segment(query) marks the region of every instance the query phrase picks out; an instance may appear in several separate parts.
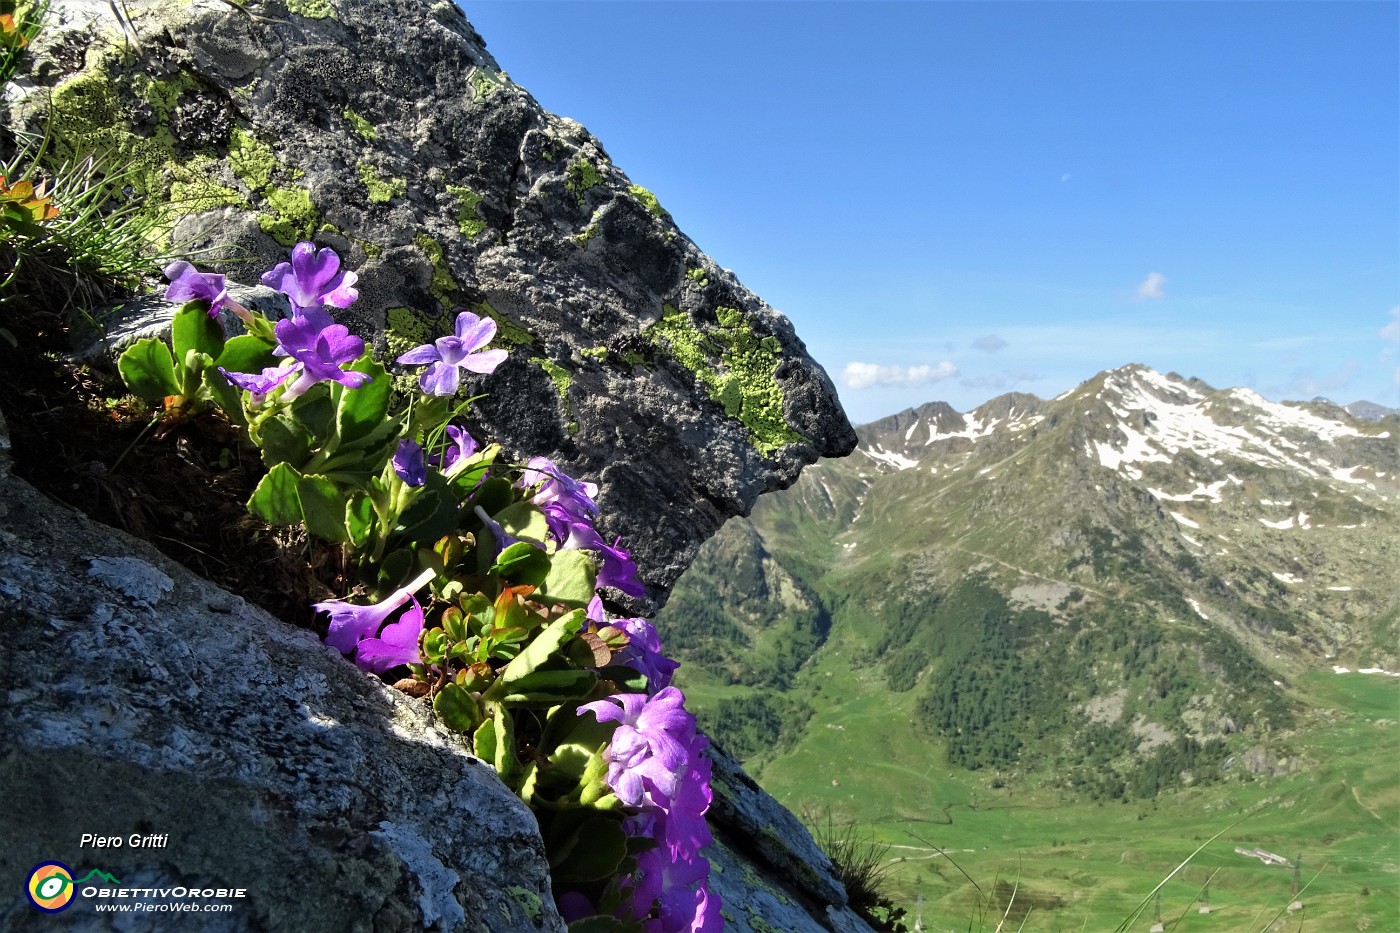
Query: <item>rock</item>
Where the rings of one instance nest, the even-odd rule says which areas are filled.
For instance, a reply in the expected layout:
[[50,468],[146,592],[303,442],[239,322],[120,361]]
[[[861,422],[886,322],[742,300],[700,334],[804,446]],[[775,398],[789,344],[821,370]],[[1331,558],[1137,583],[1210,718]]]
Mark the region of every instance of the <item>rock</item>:
[[481,429],[520,455],[549,455],[572,473],[600,481],[605,534],[623,536],[658,607],[703,541],[729,516],[747,514],[759,493],[792,485],[805,463],[850,452],[857,441],[825,372],[810,358],[790,323],[697,249],[650,192],[632,183],[582,125],[547,113],[502,71],[457,5],[439,0],[267,0],[251,10],[222,0],[129,0],[116,6],[79,0],[54,0],[14,97],[11,120],[38,129],[52,112],[56,151],[79,157],[106,150],[134,163],[131,186],[159,217],[175,251],[254,260],[213,264],[245,285],[307,236],[337,249],[360,277],[361,298],[345,321],[393,357],[448,330],[459,306],[496,319],[510,360],[468,388],[488,395],[476,407]]
[[[84,875],[97,868],[131,888],[245,889],[246,897],[209,899],[235,905],[212,919],[186,913],[182,928],[217,930],[563,930],[550,891],[549,871],[534,817],[485,764],[468,754],[463,739],[433,724],[427,707],[365,675],[307,632],[292,628],[172,563],[146,545],[50,502],[15,476],[0,479],[0,670],[5,695],[0,710],[0,782],[9,804],[0,811],[0,876],[16,881],[0,898],[0,930],[39,929],[46,919],[28,903],[19,882],[40,862],[58,860]],[[96,912],[98,898],[78,897],[61,919],[74,930],[174,929],[167,914],[121,915]],[[81,845],[83,834],[118,838],[121,847]],[[157,895],[141,903],[181,903]]]

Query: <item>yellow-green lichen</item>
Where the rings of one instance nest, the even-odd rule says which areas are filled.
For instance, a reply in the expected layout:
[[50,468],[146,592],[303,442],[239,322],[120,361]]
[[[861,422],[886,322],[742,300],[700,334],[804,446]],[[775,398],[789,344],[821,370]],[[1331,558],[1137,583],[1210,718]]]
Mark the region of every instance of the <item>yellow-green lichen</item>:
[[[434,320],[427,319],[408,307],[394,307],[387,310],[385,332],[386,349],[390,358],[396,358],[414,348],[430,342],[450,329],[447,313]],[[412,372],[412,378],[416,380],[418,371]]]
[[783,393],[773,376],[780,360],[773,344],[755,336],[741,311],[726,307],[716,308],[717,328],[705,330],[698,328],[683,311],[667,303],[661,319],[646,330],[645,335],[656,347],[667,350],[678,363],[691,372],[711,397],[723,407],[726,413],[749,429],[755,449],[769,455],[783,446],[806,439],[788,425],[783,416]]
[[565,189],[577,195],[577,201],[581,206],[585,203],[584,192],[602,183],[603,177],[597,168],[586,158],[580,156],[569,164],[567,171],[568,179],[565,184]]
[[472,72],[469,79],[479,99],[484,99],[500,87],[504,86],[505,82],[503,76],[484,68],[477,66]]
[[686,277],[703,288],[709,284],[708,278],[703,268],[697,267],[686,271]]
[[319,221],[319,214],[314,205],[308,190],[301,188],[272,188],[265,192],[266,201],[275,213],[259,215],[259,224],[262,230],[283,246],[290,247],[303,240],[308,240],[317,228]]
[[640,185],[633,184],[629,187],[628,191],[643,204],[650,213],[659,218],[665,219],[670,217],[669,213],[663,209],[655,195],[648,189]]
[[456,303],[456,296],[460,289],[447,266],[444,251],[440,243],[425,233],[418,233],[413,241],[424,253],[428,259],[432,270],[429,290],[446,308],[453,308]]
[[571,435],[578,431],[578,424],[573,415],[572,406],[568,397],[568,392],[572,384],[573,374],[567,369],[551,360],[540,357],[533,357],[530,361],[540,366],[548,374],[556,389],[568,420],[568,430]]
[[608,354],[608,348],[601,346],[598,347],[581,349],[577,351],[579,356],[599,362],[606,361]]
[[361,161],[357,166],[357,170],[363,183],[367,190],[369,200],[374,203],[388,203],[393,197],[402,197],[406,192],[406,180],[402,178],[381,178],[373,166]]
[[589,225],[585,230],[569,238],[580,247],[586,246],[589,241],[600,234],[601,230],[599,224],[595,222]]
[[342,115],[347,121],[355,132],[367,141],[374,142],[378,137],[377,130],[371,122],[350,108],[346,108]]
[[329,0],[287,0],[287,11],[309,19],[339,19]]
[[277,165],[277,160],[270,146],[243,129],[235,127],[230,136],[228,156],[229,163],[235,175],[252,189],[257,190],[264,188],[269,184],[272,172]]
[[489,317],[497,323],[497,335],[494,342],[503,344],[509,347],[521,346],[533,343],[533,337],[528,331],[521,327],[496,309],[486,301],[480,301],[469,308],[480,317]]
[[459,206],[457,222],[460,232],[470,240],[485,231],[487,226],[486,221],[479,217],[477,213],[477,208],[483,197],[467,187],[449,185],[446,189],[449,193],[457,197],[459,201]]
[[504,889],[504,893],[512,899],[519,906],[530,919],[532,923],[538,924],[541,922],[543,901],[539,895],[534,892],[519,886],[509,886]]

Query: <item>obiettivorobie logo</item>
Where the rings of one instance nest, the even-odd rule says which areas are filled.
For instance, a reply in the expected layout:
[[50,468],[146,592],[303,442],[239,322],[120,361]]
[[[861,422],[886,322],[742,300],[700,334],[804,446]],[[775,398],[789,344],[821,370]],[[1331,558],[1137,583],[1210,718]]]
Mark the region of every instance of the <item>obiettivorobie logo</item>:
[[110,885],[121,885],[120,881],[107,873],[94,869],[80,880],[74,880],[72,869],[60,862],[48,861],[35,866],[30,872],[26,885],[27,896],[35,908],[48,913],[57,913],[71,905],[77,885],[83,885],[96,878]]

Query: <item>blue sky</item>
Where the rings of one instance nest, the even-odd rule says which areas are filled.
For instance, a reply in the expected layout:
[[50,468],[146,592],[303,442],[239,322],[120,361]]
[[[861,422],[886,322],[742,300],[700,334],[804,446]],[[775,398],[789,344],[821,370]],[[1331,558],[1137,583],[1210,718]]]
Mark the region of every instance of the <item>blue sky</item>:
[[503,68],[549,110],[587,125],[630,179],[651,189],[698,245],[789,318],[837,385],[848,413],[858,424],[933,399],[964,411],[1008,390],[1052,397],[1105,369],[1135,361],[1225,386],[1249,386],[1274,399],[1325,397],[1400,406],[1400,4],[1329,2],[906,2],[551,2],[464,0],[463,7]]

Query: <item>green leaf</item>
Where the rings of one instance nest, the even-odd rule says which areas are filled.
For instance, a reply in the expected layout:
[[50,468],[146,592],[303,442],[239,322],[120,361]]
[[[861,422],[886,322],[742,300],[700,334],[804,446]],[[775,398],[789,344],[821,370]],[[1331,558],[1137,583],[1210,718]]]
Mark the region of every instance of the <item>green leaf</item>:
[[455,530],[458,523],[458,507],[447,482],[440,472],[431,471],[425,484],[414,501],[399,519],[402,532],[410,541],[434,542]]
[[596,816],[584,821],[568,839],[550,853],[550,876],[556,884],[579,884],[611,878],[627,854],[627,838],[617,820]]
[[551,558],[537,546],[524,541],[519,541],[504,549],[497,557],[491,571],[514,583],[538,586],[544,582],[550,570]]
[[550,661],[563,646],[581,630],[586,620],[583,609],[576,609],[554,621],[537,635],[521,653],[502,669],[497,680],[487,692],[486,696],[492,699],[515,692],[514,685]]
[[222,373],[212,366],[207,366],[202,373],[202,384],[204,393],[218,405],[233,424],[243,427],[247,424],[241,401],[241,391],[232,385]]
[[272,468],[267,475],[262,478],[248,502],[248,508],[269,523],[275,525],[292,525],[301,523],[303,519],[298,487],[299,473],[285,463],[279,463]]
[[622,688],[624,692],[639,693],[646,691],[648,684],[646,675],[629,666],[619,664],[617,665],[610,665],[599,670],[598,674],[601,679],[608,680]]
[[124,381],[133,394],[148,400],[160,400],[179,393],[180,386],[175,376],[174,361],[169,348],[163,341],[147,337],[136,342],[122,354],[117,365]]
[[516,538],[541,543],[545,542],[548,532],[548,523],[542,511],[530,502],[520,501],[507,506],[496,513],[492,513],[493,517],[509,535]]
[[376,582],[379,590],[386,591],[396,589],[407,582],[416,565],[414,552],[406,548],[400,548],[387,553],[379,564]]
[[551,707],[567,701],[585,699],[591,692],[598,681],[597,674],[588,670],[551,670],[547,671],[536,671],[521,678],[512,685],[509,693],[501,698],[500,702],[505,705],[518,706]]
[[359,495],[346,501],[344,522],[350,543],[356,548],[363,547],[369,539],[377,524],[377,520],[371,499],[366,495]]
[[274,356],[269,345],[255,336],[244,334],[229,339],[224,345],[222,353],[216,356],[215,365],[231,372],[257,374],[264,369],[275,365],[278,358]]
[[482,718],[478,704],[469,693],[455,683],[449,682],[435,695],[433,702],[434,711],[447,726],[455,731],[470,735]]
[[628,933],[634,929],[635,924],[630,924],[612,916],[597,915],[576,920],[569,924],[567,933]]
[[347,539],[346,498],[332,481],[323,476],[313,474],[302,476],[298,482],[298,492],[304,520],[308,531],[332,543],[342,543]]
[[473,736],[473,751],[477,757],[489,763],[494,763],[497,755],[497,744],[496,727],[494,718],[483,721],[478,727]]
[[586,552],[578,550],[558,551],[552,556],[548,575],[535,595],[537,599],[573,607],[585,607],[593,597],[596,587],[596,570],[593,560]]
[[311,453],[312,438],[303,425],[279,415],[262,422],[258,429],[258,435],[254,440],[260,448],[263,461],[270,468],[284,463],[299,466],[305,464]]
[[292,411],[297,421],[304,425],[319,446],[324,445],[331,435],[335,417],[336,409],[323,385],[317,385],[293,402]]
[[336,382],[331,391],[331,398],[336,404],[336,429],[343,444],[357,440],[384,424],[390,400],[391,383],[383,366],[374,360],[368,348],[365,354],[345,369],[349,371],[365,373],[372,377],[372,381],[359,388],[352,388]]
[[225,346],[225,339],[220,323],[201,308],[202,302],[191,302],[186,304],[175,314],[172,324],[171,341],[176,359],[185,359],[190,349],[206,354],[213,360],[220,358]]
[[512,715],[505,707],[498,705],[493,710],[495,741],[495,751],[493,764],[503,782],[513,790],[518,788],[521,775],[521,767],[516,751],[516,744],[514,732],[514,721]]

